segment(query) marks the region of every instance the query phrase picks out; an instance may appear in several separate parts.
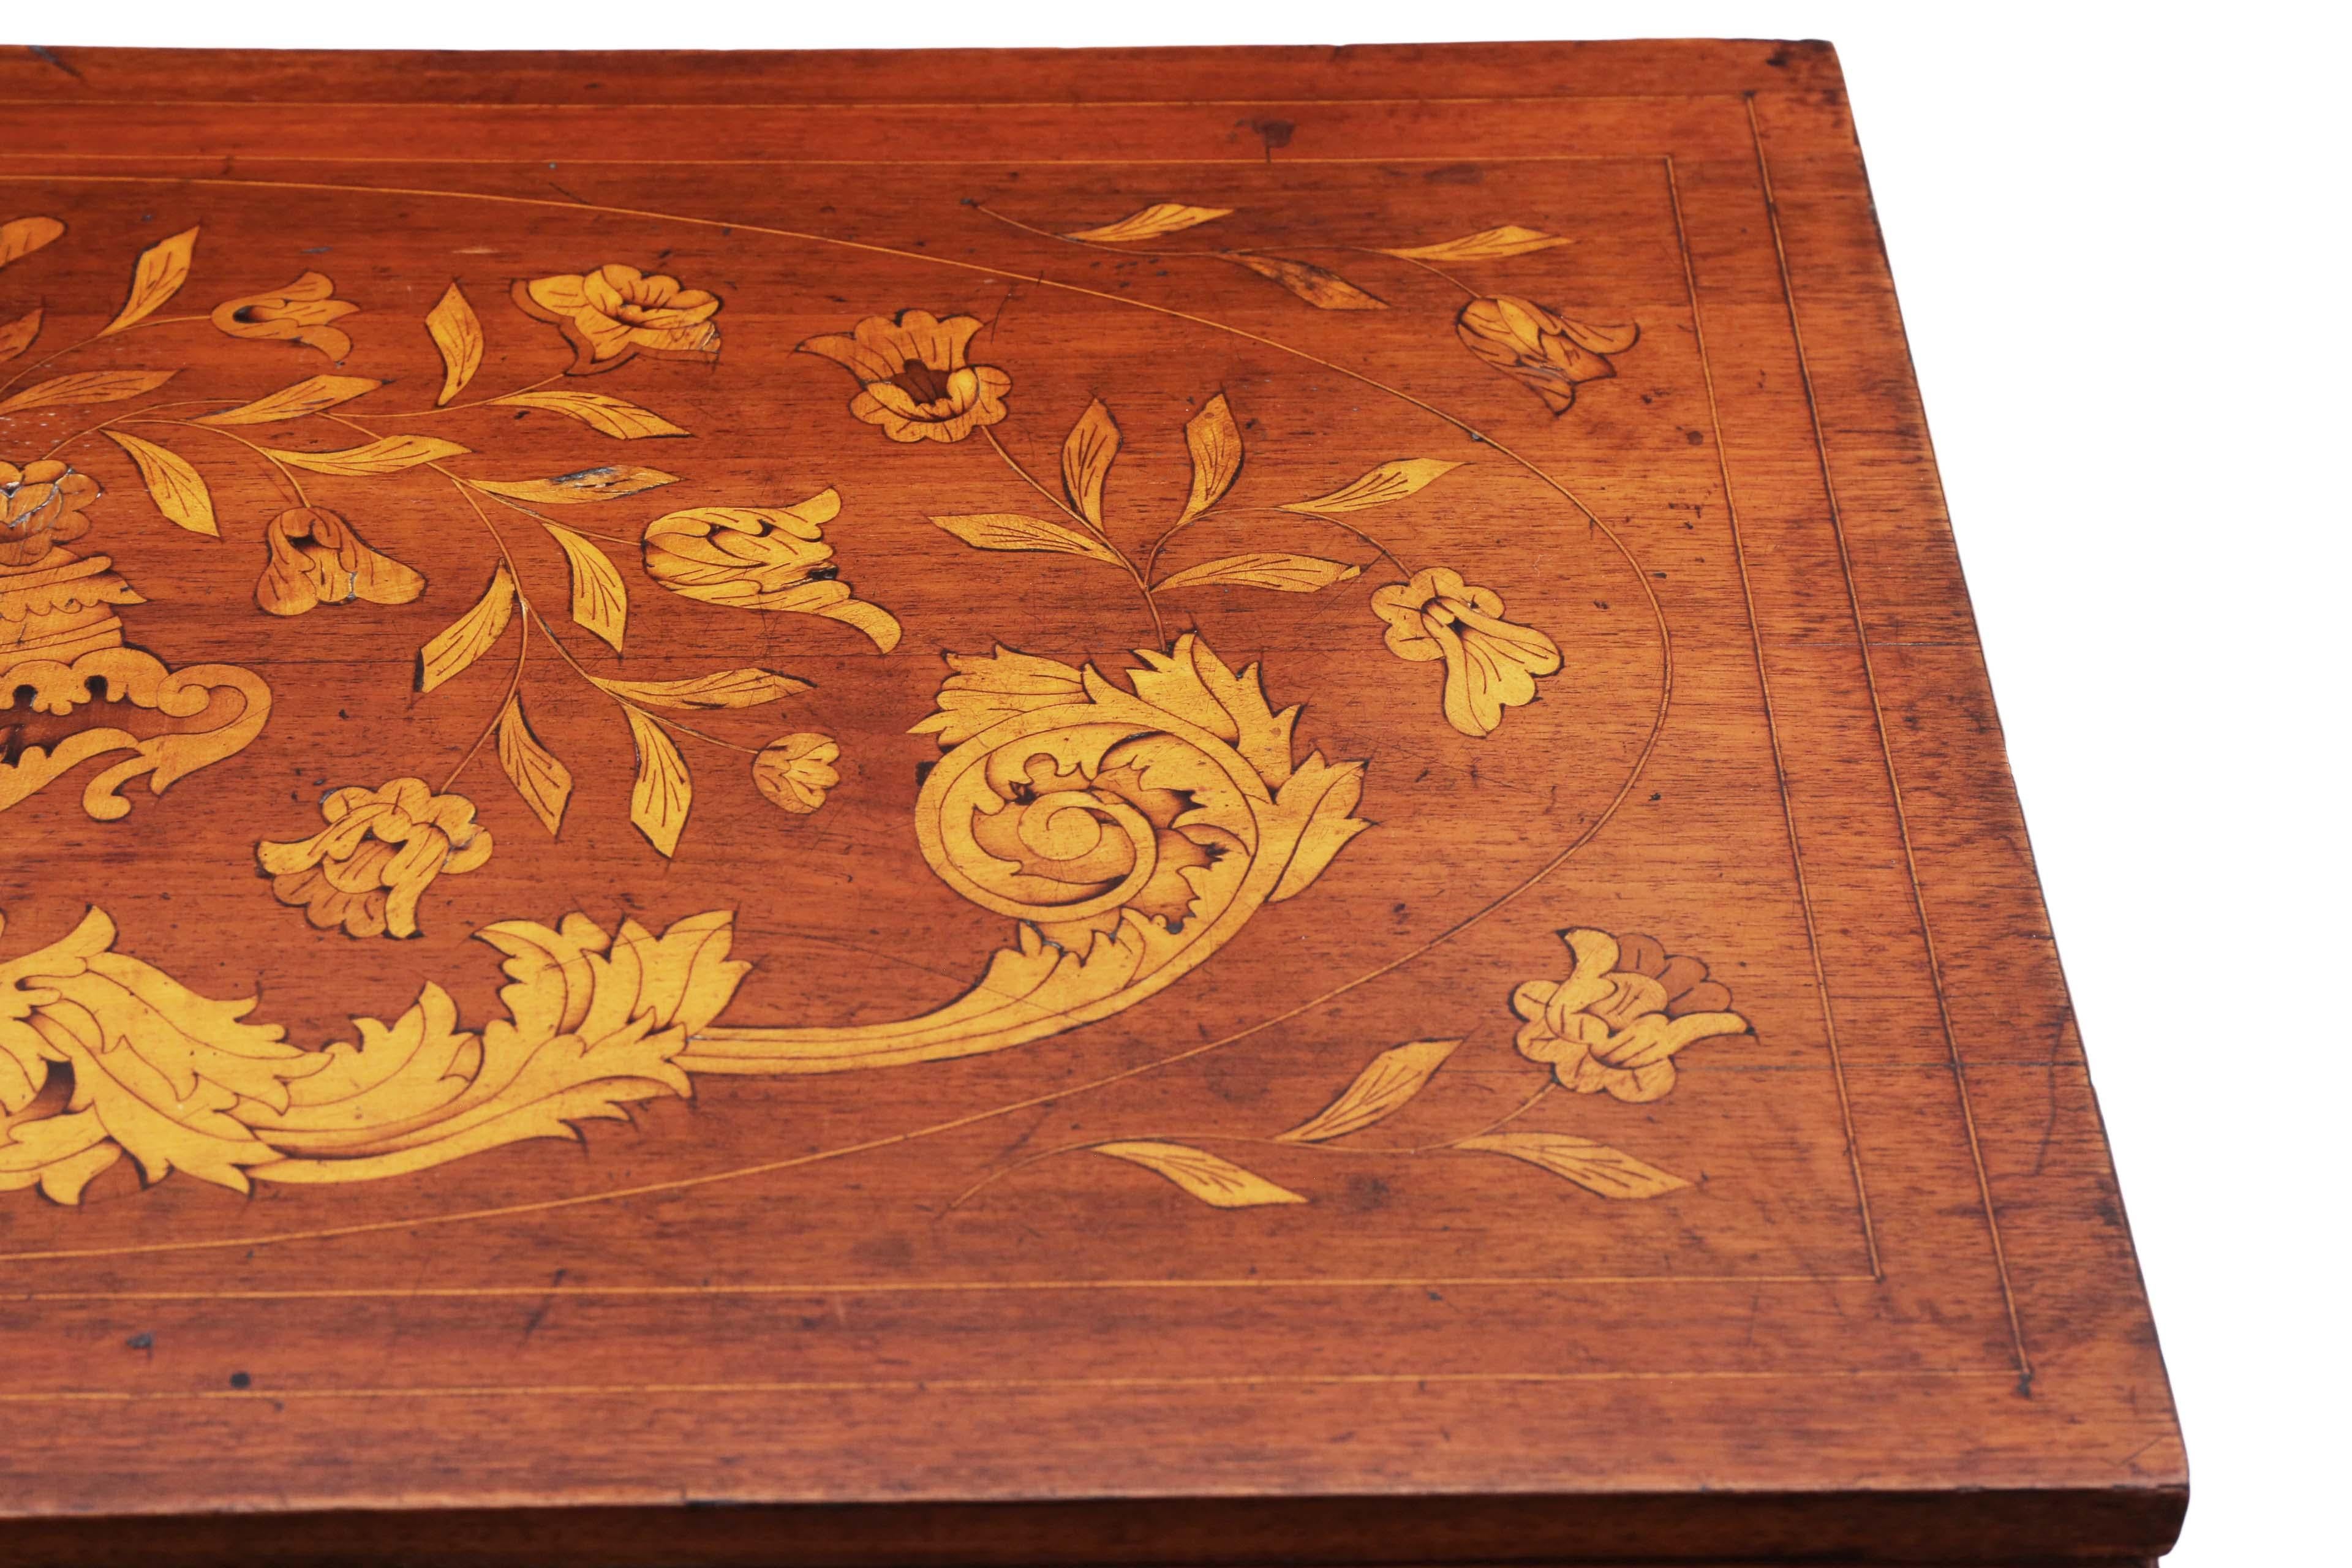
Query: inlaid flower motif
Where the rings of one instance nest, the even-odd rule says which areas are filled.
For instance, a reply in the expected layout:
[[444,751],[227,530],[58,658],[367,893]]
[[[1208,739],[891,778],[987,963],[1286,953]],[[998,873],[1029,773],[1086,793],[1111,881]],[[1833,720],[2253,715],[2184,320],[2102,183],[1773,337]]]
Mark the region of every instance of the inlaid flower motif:
[[793,506],[759,508],[704,507],[667,514],[648,524],[641,541],[646,573],[674,593],[709,604],[751,610],[815,615],[856,626],[886,653],[897,645],[902,631],[897,620],[880,606],[855,598],[852,585],[841,580],[833,547],[823,540],[823,528],[839,514],[838,493],[828,489]]
[[1503,599],[1491,589],[1467,584],[1459,574],[1448,568],[1431,568],[1415,574],[1409,584],[1384,586],[1372,594],[1373,609],[1388,625],[1384,640],[1399,658],[1416,662],[1443,659],[1446,669],[1442,708],[1449,722],[1462,733],[1483,738],[1498,727],[1505,708],[1527,704],[1537,697],[1536,679],[1556,673],[1562,666],[1559,647],[1543,632],[1505,619]]
[[435,795],[420,778],[394,778],[379,788],[345,787],[328,795],[320,807],[327,827],[305,840],[260,842],[257,858],[280,903],[304,909],[310,923],[321,929],[341,928],[354,937],[385,934],[404,938],[417,935],[416,912],[419,898],[439,875],[470,872],[489,859],[492,836],[476,823],[473,803],[457,794]]
[[830,736],[811,732],[795,732],[774,741],[755,757],[751,769],[754,784],[765,797],[786,811],[798,815],[813,814],[822,806],[828,792],[839,784],[839,774],[833,764],[839,759],[840,747]]
[[1671,1092],[1675,1081],[1675,1054],[1698,1040],[1749,1033],[1748,1021],[1730,1009],[1731,994],[1696,958],[1669,955],[1660,943],[1645,936],[1618,938],[1598,929],[1580,928],[1560,933],[1575,962],[1567,979],[1525,983],[1512,994],[1512,1009],[1524,1022],[1515,1039],[1519,1052],[1529,1059],[1549,1064],[1559,1083],[1582,1094],[1606,1092],[1621,1101],[1656,1100]]
[[879,426],[889,439],[908,444],[927,440],[953,443],[1004,418],[1011,376],[1000,367],[967,363],[968,344],[982,324],[973,317],[960,315],[940,320],[926,310],[909,309],[892,319],[877,316],[860,321],[850,335],[830,334],[810,338],[798,345],[800,351],[829,359],[847,369],[861,384],[848,408],[857,419]]
[[334,605],[360,601],[381,605],[406,604],[417,598],[425,587],[425,578],[411,569],[372,547],[339,513],[325,509],[305,507],[283,510],[267,527],[269,561],[255,588],[255,601],[263,611],[280,616],[300,616],[322,604]]
[[360,310],[358,305],[332,298],[335,284],[323,274],[308,270],[281,289],[229,300],[215,308],[211,318],[215,327],[233,337],[290,342],[316,349],[339,363],[350,355],[352,345],[348,334],[331,323]]
[[83,511],[103,493],[98,481],[58,460],[44,458],[21,467],[0,460],[0,566],[26,565],[42,560],[53,546],[81,536],[89,526]]
[[557,326],[574,348],[576,359],[567,374],[586,374],[613,369],[640,353],[663,357],[713,359],[720,353],[720,333],[712,319],[722,303],[707,290],[684,289],[676,279],[611,262],[583,275],[560,275],[515,282],[511,297],[527,314]]
[[1612,377],[1617,374],[1608,355],[1627,352],[1639,338],[1638,325],[1598,326],[1577,321],[1516,296],[1474,299],[1457,316],[1457,334],[1465,346],[1482,360],[1535,391],[1557,417],[1572,406],[1579,384]]

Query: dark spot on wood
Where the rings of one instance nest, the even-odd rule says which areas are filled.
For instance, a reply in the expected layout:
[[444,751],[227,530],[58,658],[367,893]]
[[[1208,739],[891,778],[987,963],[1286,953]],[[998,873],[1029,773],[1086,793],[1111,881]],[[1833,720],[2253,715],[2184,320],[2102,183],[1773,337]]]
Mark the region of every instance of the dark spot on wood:
[[1294,138],[1296,128],[1294,122],[1279,118],[1247,121],[1248,127],[1258,134],[1265,149],[1269,152],[1287,146]]

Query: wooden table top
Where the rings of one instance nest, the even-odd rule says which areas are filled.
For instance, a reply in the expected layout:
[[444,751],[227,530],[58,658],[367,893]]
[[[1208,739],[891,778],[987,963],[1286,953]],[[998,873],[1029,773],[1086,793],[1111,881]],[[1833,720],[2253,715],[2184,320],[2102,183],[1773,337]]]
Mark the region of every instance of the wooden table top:
[[2005,758],[1835,59],[1825,45],[1685,43],[1239,51],[507,56],[20,51],[0,59],[0,1556],[114,1562],[1010,1563],[2146,1560],[2169,1545],[2187,1497],[2183,1451]]

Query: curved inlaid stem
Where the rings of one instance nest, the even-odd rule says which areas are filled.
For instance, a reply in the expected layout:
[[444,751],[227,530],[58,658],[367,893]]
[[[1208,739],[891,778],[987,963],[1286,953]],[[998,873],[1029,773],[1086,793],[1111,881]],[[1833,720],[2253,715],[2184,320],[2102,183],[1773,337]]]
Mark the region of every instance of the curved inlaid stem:
[[507,399],[534,391],[562,380],[564,375],[559,372],[491,397],[480,398],[418,410],[394,412],[372,412],[369,417],[379,420],[399,420],[425,418],[439,415],[482,408],[501,404]]
[[102,331],[61,348],[40,359],[29,363],[0,383],[0,394],[4,394],[32,374],[65,357],[110,337],[148,327],[208,321],[208,317],[201,314],[165,317],[151,317],[112,332]]
[[1323,523],[1351,536],[1375,551],[1377,559],[1383,559],[1403,577],[1410,580],[1415,574],[1394,551],[1366,529],[1336,517],[1277,507],[1219,505],[1172,524],[1156,539],[1145,560],[1146,574],[1157,576],[1157,563],[1165,547],[1179,534],[1202,522],[1253,514],[1295,521],[1302,517]]
[[438,787],[436,794],[447,795],[470,763],[503,721],[507,710],[520,690],[527,659],[530,617],[527,616],[520,627],[516,658],[505,694],[488,720]]
[[1165,648],[1169,641],[1156,599],[1146,574],[1104,530],[1035,478],[1003,445],[992,429],[982,426],[980,431],[1013,472],[1039,494],[1102,542],[1134,583],[1150,619],[1155,643]]

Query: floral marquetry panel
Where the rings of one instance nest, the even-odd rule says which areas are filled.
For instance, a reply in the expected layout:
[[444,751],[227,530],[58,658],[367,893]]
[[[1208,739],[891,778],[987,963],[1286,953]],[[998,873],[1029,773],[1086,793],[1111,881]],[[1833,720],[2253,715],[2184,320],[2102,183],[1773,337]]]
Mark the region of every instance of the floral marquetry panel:
[[10,1543],[58,1561],[845,1562],[2147,1561],[2168,1545],[2185,1496],[2180,1447],[2006,769],[1832,57],[1821,46],[1694,44],[1154,55],[329,57],[29,50],[0,68],[0,1326]]

